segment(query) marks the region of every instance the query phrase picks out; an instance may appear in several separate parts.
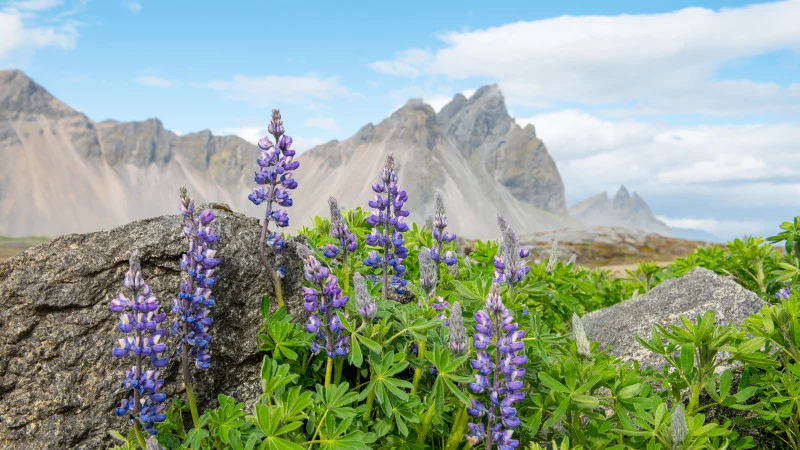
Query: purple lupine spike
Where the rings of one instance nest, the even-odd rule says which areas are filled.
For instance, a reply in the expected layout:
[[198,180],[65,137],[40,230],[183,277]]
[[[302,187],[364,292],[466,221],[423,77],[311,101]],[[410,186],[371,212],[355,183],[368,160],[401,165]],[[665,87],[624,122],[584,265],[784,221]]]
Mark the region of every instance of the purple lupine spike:
[[507,283],[510,289],[512,288],[526,277],[531,270],[525,258],[529,255],[529,251],[520,249],[519,244],[518,236],[502,216],[498,216],[498,224],[502,233],[503,242],[500,256],[495,256],[494,260],[495,272],[494,283]]
[[[369,204],[373,211],[366,221],[373,228],[373,232],[367,236],[367,244],[372,246],[381,247],[383,251],[380,260],[376,251],[371,251],[364,261],[365,265],[382,270],[383,281],[382,288],[383,299],[387,299],[388,289],[390,284],[398,294],[405,294],[406,280],[402,279],[405,268],[401,263],[408,255],[408,251],[404,244],[403,233],[408,230],[408,226],[405,222],[405,217],[409,216],[409,211],[402,209],[408,199],[407,194],[399,185],[393,155],[389,154],[387,158],[380,177],[380,182],[372,186],[373,191],[378,195]],[[389,267],[394,272],[390,280]],[[380,195],[385,194],[385,198]]]
[[141,265],[137,251],[133,251],[129,261],[129,269],[124,276],[123,283],[127,295],[122,292],[110,302],[110,311],[120,314],[119,331],[129,336],[118,340],[120,345],[112,350],[112,355],[118,358],[134,356],[135,364],[126,373],[122,386],[128,393],[115,412],[117,416],[126,417],[137,427],[141,426],[150,434],[157,435],[156,423],[164,422],[166,416],[163,412],[166,395],[159,392],[164,383],[159,377],[159,370],[145,370],[146,363],[156,369],[166,367],[169,358],[161,355],[168,349],[162,340],[166,332],[161,325],[166,318],[166,314],[158,312],[159,306],[150,286],[146,284],[142,276]]
[[457,264],[456,252],[449,250],[445,250],[444,246],[456,240],[456,233],[449,233],[444,231],[447,226],[447,220],[443,197],[441,193],[437,191],[434,197],[434,214],[431,219],[432,235],[434,240],[434,244],[430,251],[431,258],[438,264],[443,263],[450,267]]
[[350,337],[342,332],[345,328],[336,312],[340,309],[343,313],[348,297],[343,295],[338,283],[338,278],[334,275],[314,257],[305,245],[299,244],[295,250],[303,263],[305,279],[311,283],[312,287],[303,287],[304,297],[304,309],[311,313],[305,326],[306,330],[314,335],[311,346],[311,351],[315,353],[324,350],[329,358],[344,357],[349,353],[350,343]]
[[182,212],[184,225],[183,231],[187,239],[187,252],[181,256],[180,266],[188,275],[181,283],[178,298],[174,299],[172,311],[176,316],[172,326],[172,334],[177,336],[181,344],[176,352],[182,363],[185,376],[189,377],[188,360],[193,358],[195,367],[207,370],[210,366],[209,345],[212,339],[208,331],[214,320],[210,317],[210,310],[215,303],[211,288],[217,282],[216,269],[221,263],[214,248],[218,240],[213,228],[210,227],[215,217],[211,210],[205,210],[196,215],[194,201],[184,187],[180,189],[180,211]]
[[[257,159],[258,169],[255,173],[254,181],[258,185],[248,197],[256,206],[266,201],[265,217],[259,242],[259,258],[262,266],[266,268],[272,279],[275,293],[279,305],[283,305],[283,299],[280,281],[282,277],[281,268],[275,269],[266,257],[265,246],[270,246],[279,252],[284,246],[283,234],[279,232],[270,232],[269,227],[270,221],[274,221],[277,227],[281,228],[289,226],[289,216],[285,208],[292,206],[291,190],[297,189],[298,184],[291,173],[301,165],[293,159],[296,153],[291,147],[293,139],[285,133],[281,116],[279,109],[273,109],[271,121],[267,129],[274,141],[267,135],[259,141],[258,145],[261,150],[261,158]],[[276,210],[272,209],[276,202],[281,208]]]
[[[527,361],[524,351],[524,330],[519,329],[517,324],[513,322],[513,315],[504,305],[499,292],[498,283],[493,283],[485,304],[485,308],[475,313],[475,321],[474,346],[477,351],[477,359],[471,360],[471,365],[475,372],[475,381],[469,384],[468,388],[476,395],[481,395],[481,399],[473,399],[471,408],[466,411],[473,418],[480,419],[480,423],[469,423],[469,433],[466,439],[473,445],[486,439],[486,448],[492,448],[492,442],[496,443],[499,449],[510,449],[518,447],[518,441],[512,439],[513,431],[520,423],[514,404],[523,400],[525,395],[522,391],[523,384],[522,380],[526,372],[524,365]],[[487,416],[485,426],[483,416]]]
[[358,247],[356,237],[348,228],[344,221],[338,201],[331,196],[328,201],[330,207],[331,219],[331,235],[338,240],[339,245],[327,244],[323,253],[328,259],[333,259],[340,255],[342,261],[347,261],[348,254],[355,252]]

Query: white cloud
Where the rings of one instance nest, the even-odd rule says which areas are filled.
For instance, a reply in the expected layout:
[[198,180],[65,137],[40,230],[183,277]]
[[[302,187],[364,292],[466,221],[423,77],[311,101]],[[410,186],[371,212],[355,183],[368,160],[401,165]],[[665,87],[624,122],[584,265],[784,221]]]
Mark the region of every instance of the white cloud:
[[20,10],[31,11],[42,11],[51,9],[62,5],[64,1],[60,0],[22,0],[18,1],[10,2],[9,6],[16,9]]
[[32,23],[43,23],[36,14],[39,12],[57,6],[57,2],[51,2],[30,0],[25,2],[13,3],[7,8],[0,10],[0,61],[6,60],[19,53],[31,53],[40,49],[53,47],[67,50],[75,48],[77,37],[77,25],[73,22],[62,22],[56,21],[52,26],[42,26],[32,25]]
[[637,101],[637,106],[663,112],[682,112],[727,115],[773,111],[788,113],[800,111],[800,83],[784,86],[774,83],[745,80],[716,80],[715,72],[725,64],[784,49],[800,49],[800,28],[796,25],[800,12],[800,0],[789,0],[713,11],[705,8],[688,8],[668,13],[607,16],[564,16],[543,20],[515,22],[481,30],[445,33],[441,37],[445,47],[429,54],[416,49],[401,53],[393,60],[373,63],[372,68],[381,72],[407,76],[442,75],[452,80],[480,77],[498,80],[510,103],[538,107],[550,107],[559,102],[577,102],[593,104],[609,104]]
[[266,106],[279,102],[283,102],[296,104],[303,103],[310,103],[338,98],[357,98],[362,96],[351,91],[340,83],[337,77],[322,78],[316,75],[298,76],[278,76],[274,75],[259,77],[251,77],[238,75],[227,81],[213,81],[194,85],[225,93],[232,99],[252,101],[260,106]]
[[323,116],[317,116],[309,118],[304,122],[306,126],[317,128],[330,131],[336,130],[338,129],[338,125],[335,119],[331,117]]
[[141,3],[136,1],[122,1],[121,6],[126,8],[131,12],[135,14],[139,13],[141,11],[142,7]]
[[[221,128],[212,132],[216,135],[235,135],[255,145],[262,138],[267,135],[267,127],[246,127],[233,127]],[[313,147],[324,143],[323,139],[292,136],[293,140],[292,148],[301,153]]]
[[152,75],[148,75],[146,76],[141,76],[136,78],[136,82],[146,86],[164,88],[174,86],[174,81],[162,78]]

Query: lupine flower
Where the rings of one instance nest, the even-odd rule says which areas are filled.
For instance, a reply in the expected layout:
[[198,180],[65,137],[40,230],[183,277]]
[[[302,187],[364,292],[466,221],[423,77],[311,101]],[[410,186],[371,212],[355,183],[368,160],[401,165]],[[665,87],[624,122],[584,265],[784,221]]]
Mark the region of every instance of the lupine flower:
[[449,321],[446,312],[450,305],[450,303],[441,297],[437,297],[435,301],[431,303],[431,307],[436,311],[441,313],[435,318],[444,322],[444,326],[449,326]]
[[776,298],[780,300],[781,299],[789,299],[791,294],[790,290],[789,289],[784,287],[779,290],[776,294]]
[[356,237],[353,233],[350,232],[347,226],[344,222],[338,201],[331,196],[328,201],[330,207],[331,221],[331,235],[338,240],[339,246],[327,244],[323,253],[327,258],[331,259],[336,258],[341,252],[342,260],[346,260],[348,253],[352,253],[356,251],[358,247]]
[[591,358],[591,352],[590,343],[588,339],[580,317],[575,313],[573,313],[570,320],[574,338],[576,343],[578,354],[582,357],[587,358]]
[[[475,381],[467,386],[473,393],[481,395],[485,400],[472,399],[472,408],[467,409],[468,414],[477,419],[487,416],[487,424],[484,428],[482,419],[480,424],[470,423],[467,438],[473,445],[483,439],[487,439],[487,448],[491,448],[492,442],[496,443],[499,449],[516,449],[519,445],[519,441],[512,439],[513,431],[520,423],[514,404],[523,400],[525,396],[521,391],[523,384],[522,379],[526,372],[524,365],[527,361],[524,351],[524,330],[518,329],[518,325],[513,322],[513,315],[504,305],[499,293],[498,284],[494,283],[486,300],[486,307],[475,314],[475,332],[473,336],[473,345],[477,351],[477,359],[470,361],[475,372]],[[496,356],[494,360],[490,356],[489,347],[494,347]]]
[[688,429],[686,422],[683,404],[679,402],[672,415],[670,429],[669,439],[673,450],[681,449],[683,448],[683,444],[688,434]]
[[166,395],[159,392],[164,383],[159,377],[159,371],[143,369],[146,362],[155,369],[166,367],[169,359],[161,355],[166,351],[166,344],[161,342],[166,332],[161,326],[166,318],[166,313],[159,313],[159,306],[150,286],[143,280],[138,252],[134,250],[129,261],[129,268],[124,277],[123,285],[128,294],[121,292],[111,301],[110,310],[121,315],[118,330],[128,336],[119,340],[120,347],[113,349],[112,356],[119,358],[134,356],[136,363],[126,373],[122,386],[129,394],[115,411],[117,416],[128,417],[129,421],[139,424],[150,434],[157,435],[156,423],[162,422],[167,418],[163,412]]
[[530,271],[526,258],[530,255],[530,251],[519,247],[518,237],[502,216],[498,216],[498,223],[502,232],[503,237],[502,256],[495,256],[494,260],[495,270],[494,283],[507,283],[511,288],[524,279]]
[[551,250],[546,268],[546,273],[550,274],[554,271],[558,260],[557,255],[558,257],[558,243],[556,239],[554,239],[551,248]]
[[[418,253],[419,267],[420,285],[425,292],[427,298],[425,299],[426,303],[434,295],[437,281],[437,266],[430,253],[424,249]],[[417,305],[421,305],[419,301]]]
[[208,332],[213,320],[210,316],[210,309],[216,304],[210,288],[218,282],[214,271],[221,261],[216,255],[215,244],[219,240],[211,224],[215,218],[212,210],[205,210],[196,215],[194,202],[184,187],[180,190],[180,211],[183,216],[183,231],[188,241],[187,252],[180,258],[180,267],[189,276],[181,282],[178,298],[173,301],[172,311],[175,316],[171,332],[178,337],[181,343],[177,350],[177,355],[182,359],[193,359],[196,367],[200,369],[208,369],[210,365],[209,345],[212,339]]
[[[371,214],[365,221],[374,229],[366,238],[367,245],[383,247],[382,259],[378,259],[378,252],[371,251],[364,261],[365,265],[382,270],[383,280],[382,288],[384,299],[386,299],[390,284],[399,295],[405,293],[406,280],[402,279],[405,268],[401,263],[408,255],[408,251],[404,244],[403,233],[408,230],[408,225],[403,221],[411,213],[403,208],[408,198],[406,193],[398,183],[398,179],[395,169],[393,156],[389,154],[381,174],[380,181],[371,187],[376,194],[375,198],[368,203],[373,210]],[[394,273],[390,283],[388,270],[391,266]]]
[[448,346],[453,353],[460,356],[467,352],[467,347],[466,334],[462,314],[462,310],[459,302],[455,302],[451,307],[449,325],[449,339]]
[[434,244],[430,251],[431,258],[438,264],[442,262],[449,266],[457,264],[457,258],[454,251],[444,251],[444,245],[451,242],[455,241],[456,237],[455,233],[448,233],[444,231],[447,225],[447,219],[445,210],[443,197],[440,192],[436,192],[434,199],[434,214],[432,218],[432,235],[434,240]]
[[[265,218],[259,243],[259,255],[261,263],[268,271],[273,280],[276,295],[280,306],[283,302],[280,284],[281,274],[275,271],[265,254],[265,246],[270,246],[279,251],[286,245],[281,232],[269,232],[269,222],[273,221],[280,228],[289,226],[289,220],[288,213],[284,208],[291,207],[293,203],[290,192],[297,187],[297,183],[293,176],[292,172],[299,167],[299,162],[293,159],[296,153],[291,147],[293,141],[291,137],[284,134],[284,129],[279,109],[273,109],[271,122],[268,127],[268,132],[274,138],[275,144],[267,135],[258,141],[258,146],[261,150],[261,158],[257,159],[258,169],[254,177],[254,182],[258,185],[248,197],[256,206],[266,201]],[[273,209],[275,202],[283,208]]]
[[377,306],[374,300],[371,296],[367,287],[365,278],[360,273],[356,272],[353,277],[355,296],[356,296],[357,312],[365,321],[371,321],[374,319],[377,312]]
[[297,253],[304,265],[304,273],[306,280],[311,283],[313,287],[303,286],[304,300],[304,309],[311,314],[304,328],[314,336],[310,349],[314,353],[324,350],[329,358],[343,357],[348,354],[350,345],[350,337],[342,333],[345,328],[335,311],[339,310],[343,311],[349,297],[343,295],[338,283],[338,278],[334,275],[313,256],[308,248],[303,245],[297,245]]

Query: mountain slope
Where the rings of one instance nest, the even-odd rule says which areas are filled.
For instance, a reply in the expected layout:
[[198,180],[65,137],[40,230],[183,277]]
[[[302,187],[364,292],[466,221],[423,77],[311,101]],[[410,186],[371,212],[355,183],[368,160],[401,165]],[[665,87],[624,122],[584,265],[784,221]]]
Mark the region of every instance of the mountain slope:
[[654,216],[646,202],[635,192],[632,196],[623,185],[621,186],[613,198],[609,199],[605,192],[594,196],[575,205],[569,209],[569,215],[586,227],[609,226],[620,226],[653,232],[670,237],[674,234],[669,227]]
[[[51,95],[20,71],[0,71],[0,190],[0,235],[50,235],[101,230],[136,219],[175,212],[178,188],[185,185],[199,202],[221,202],[259,218],[264,212],[247,201],[259,149],[236,136],[213,136],[208,130],[181,136],[165,129],[158,119],[124,123],[112,121],[95,123]],[[502,213],[524,233],[578,225],[565,214],[563,182],[543,143],[536,137],[532,127],[520,128],[508,115],[500,89],[495,85],[483,87],[469,99],[459,95],[437,116],[431,107],[415,99],[377,125],[369,124],[348,140],[327,142],[298,156],[302,166],[295,174],[300,185],[295,195],[295,207],[291,208],[292,230],[316,215],[328,215],[327,196],[334,195],[347,207],[364,206],[372,196],[370,189],[388,152],[396,154],[402,183],[408,188],[413,220],[423,220],[429,214],[435,188],[444,190],[452,230],[478,238],[497,237],[495,214]]]

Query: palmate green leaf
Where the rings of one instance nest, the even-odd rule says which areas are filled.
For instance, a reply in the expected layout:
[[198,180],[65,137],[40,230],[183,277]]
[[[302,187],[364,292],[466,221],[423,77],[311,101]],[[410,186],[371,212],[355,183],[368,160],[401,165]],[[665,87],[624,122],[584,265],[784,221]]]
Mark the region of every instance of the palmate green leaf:
[[332,450],[371,450],[369,444],[375,442],[376,438],[373,433],[365,433],[352,426],[353,419],[349,418],[338,421],[333,416],[327,416],[320,430],[319,449]]
[[546,372],[538,372],[537,375],[540,381],[552,390],[563,393],[568,394],[571,392],[567,387],[562,384]]
[[293,382],[300,376],[290,372],[291,368],[288,364],[278,365],[276,361],[265,356],[262,365],[261,375],[263,392],[269,395],[275,393],[280,389]]
[[243,403],[237,404],[233,398],[221,394],[218,396],[219,408],[207,412],[209,430],[225,444],[230,444],[230,434],[232,430],[236,430],[245,424],[244,418]]
[[205,439],[209,437],[209,432],[202,428],[198,429],[193,428],[188,431],[182,445],[185,448],[190,448],[193,450],[200,450],[204,448],[203,444]]
[[322,410],[327,412],[327,415],[332,415],[341,418],[353,418],[356,414],[356,410],[350,406],[359,399],[359,394],[356,392],[349,391],[349,383],[344,382],[337,385],[331,384],[326,389],[323,385],[317,384],[315,399],[318,405],[322,407]]

